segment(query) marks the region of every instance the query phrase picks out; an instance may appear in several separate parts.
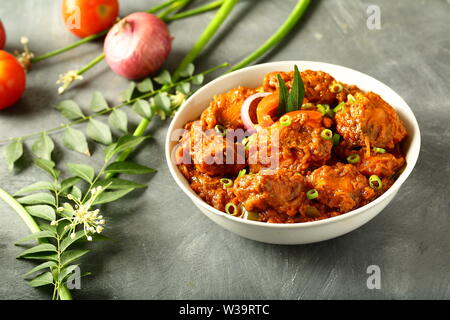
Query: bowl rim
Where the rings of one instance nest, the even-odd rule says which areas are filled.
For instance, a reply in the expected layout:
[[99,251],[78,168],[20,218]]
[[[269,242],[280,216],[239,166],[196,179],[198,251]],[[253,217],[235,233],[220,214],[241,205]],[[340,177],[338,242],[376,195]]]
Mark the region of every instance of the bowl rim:
[[[297,60],[283,60],[258,64],[243,68],[220,76],[205,85],[188,98],[176,113],[169,126],[166,137],[165,150],[166,160],[171,174],[176,183],[193,202],[209,212],[233,221],[248,225],[252,225],[267,228],[279,228],[284,229],[313,227],[330,224],[349,219],[357,215],[359,215],[383,202],[397,191],[406,180],[412,172],[417,162],[419,156],[421,145],[421,136],[419,126],[416,118],[412,110],[403,98],[387,85],[369,75],[353,69],[344,66],[317,61]],[[412,138],[408,153],[412,153],[412,159],[390,188],[380,196],[366,205],[337,216],[315,221],[292,223],[270,223],[243,219],[238,217],[232,216],[213,207],[200,198],[191,188],[186,188],[180,180],[176,171],[181,175],[176,165],[172,162],[171,155],[171,138],[172,132],[176,129],[175,124],[182,113],[181,111],[187,108],[192,100],[204,91],[220,82],[250,70],[274,66],[272,71],[277,71],[277,65],[282,64],[290,64],[294,65],[311,64],[324,65],[333,68],[340,68],[354,73],[360,76],[368,77],[372,80],[387,88],[400,98],[406,107],[406,117],[409,123],[414,129],[414,135]]]

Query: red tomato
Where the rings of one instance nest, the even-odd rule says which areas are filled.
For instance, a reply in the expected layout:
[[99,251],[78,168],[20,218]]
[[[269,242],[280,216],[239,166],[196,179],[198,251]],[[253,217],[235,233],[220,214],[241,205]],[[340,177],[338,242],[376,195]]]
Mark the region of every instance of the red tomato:
[[115,23],[118,16],[119,8],[118,0],[63,0],[62,7],[62,11],[64,22],[69,31],[81,38],[98,33],[111,27]]
[[1,21],[0,19],[0,49],[3,49],[6,41],[6,35],[5,30]]
[[25,72],[20,64],[14,56],[6,52],[7,51],[0,50],[0,110],[11,106],[20,99],[25,89],[26,79]]

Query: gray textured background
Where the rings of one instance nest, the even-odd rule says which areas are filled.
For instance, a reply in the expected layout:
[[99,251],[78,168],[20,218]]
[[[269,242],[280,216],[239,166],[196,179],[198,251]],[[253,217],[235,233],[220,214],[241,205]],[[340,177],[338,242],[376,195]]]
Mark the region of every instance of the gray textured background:
[[[82,270],[93,272],[94,276],[83,279],[82,290],[74,293],[74,297],[80,299],[252,299],[416,298],[448,299],[450,295],[450,217],[449,213],[450,144],[449,113],[450,37],[449,22],[450,4],[449,0],[381,1],[315,0],[298,26],[278,48],[265,57],[265,61],[301,59],[321,61],[343,65],[366,73],[384,82],[400,94],[411,106],[421,126],[423,144],[419,161],[412,175],[404,185],[395,200],[376,218],[361,228],[345,236],[321,243],[301,246],[280,246],[263,244],[241,238],[222,229],[202,215],[177,187],[168,172],[163,155],[163,145],[167,123],[155,123],[150,130],[155,136],[136,156],[137,160],[160,170],[149,181],[149,189],[135,193],[106,208],[108,219],[107,234],[114,238],[113,242],[97,244],[92,254],[84,259]],[[26,94],[14,108],[0,113],[0,139],[30,133],[55,126],[64,120],[52,107],[59,101],[54,82],[58,74],[79,67],[97,55],[101,47],[100,43],[92,43],[55,58],[35,65],[29,74]],[[198,61],[198,68],[203,69],[226,61],[236,62],[256,47],[280,25],[291,10],[295,1],[241,1],[206,52]],[[58,0],[1,0],[0,15],[8,31],[7,50],[18,49],[20,36],[26,35],[30,38],[32,50],[39,54],[71,43],[76,39],[62,27]],[[0,298],[22,299],[47,298],[47,291],[31,289],[21,277],[33,264],[15,259],[20,250],[12,243],[28,233],[24,224],[8,206],[0,201]],[[92,90],[101,90],[111,102],[117,102],[117,93],[126,87],[126,81],[113,74],[104,63],[87,73],[84,81],[68,92],[65,98],[73,98],[83,105],[88,104]],[[173,67],[186,52],[212,17],[211,13],[169,25],[176,40],[167,66]],[[0,162],[0,186],[12,192],[28,184],[46,177],[37,170],[31,167],[14,176],[7,172],[6,166]],[[382,273],[382,290],[368,290],[366,286],[366,268],[372,264],[380,265]],[[366,27],[367,7],[371,2],[381,7],[381,30],[370,30]],[[101,164],[99,152],[89,159],[71,152],[63,152],[59,141],[57,155],[60,160]],[[152,7],[157,1],[141,1],[121,0],[121,15]]]

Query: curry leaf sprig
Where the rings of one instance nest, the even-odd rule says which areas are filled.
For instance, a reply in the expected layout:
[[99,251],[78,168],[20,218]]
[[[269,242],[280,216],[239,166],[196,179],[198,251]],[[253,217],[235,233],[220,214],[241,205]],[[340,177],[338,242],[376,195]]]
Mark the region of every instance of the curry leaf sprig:
[[[85,248],[84,242],[88,242],[107,239],[102,235],[107,219],[101,212],[99,206],[119,199],[136,189],[147,186],[130,180],[106,177],[110,173],[142,174],[153,173],[155,170],[133,162],[124,162],[114,160],[118,153],[128,148],[137,146],[144,141],[146,137],[123,136],[115,143],[105,148],[103,165],[97,173],[94,168],[88,165],[71,163],[67,164],[68,177],[62,179],[61,171],[57,170],[53,161],[40,158],[35,160],[36,166],[45,171],[51,179],[47,181],[39,181],[23,188],[15,193],[15,199],[8,199],[3,196],[4,192],[0,193],[1,197],[9,203],[13,202],[22,212],[23,218],[29,221],[38,221],[29,223],[33,228],[33,233],[18,241],[17,245],[38,240],[38,244],[30,247],[19,254],[17,258],[41,262],[25,274],[31,287],[53,286],[53,299],[71,299],[68,282],[79,267],[79,260],[91,251]],[[79,277],[90,274],[78,272]]]
[[[141,118],[149,122],[156,116],[165,119],[173,115],[195,88],[203,83],[205,75],[229,65],[225,63],[194,75],[195,67],[190,63],[181,73],[181,80],[174,82],[173,78],[167,70],[162,71],[159,75],[153,78],[147,78],[137,83],[131,82],[126,90],[119,95],[120,104],[110,107],[103,95],[97,91],[93,93],[89,107],[91,114],[87,114],[74,100],[63,100],[54,107],[66,118],[71,121],[47,130],[16,138],[0,141],[0,143],[8,142],[3,151],[4,158],[10,170],[13,170],[15,163],[22,158],[24,141],[31,138],[37,138],[30,148],[35,157],[51,160],[51,156],[55,146],[54,142],[49,134],[58,131],[63,131],[62,142],[66,148],[90,156],[91,152],[88,140],[105,145],[111,145],[113,138],[113,131],[124,135],[128,134],[130,126],[127,113],[121,109],[128,106]],[[87,123],[85,131],[74,127],[83,123]],[[106,122],[98,120],[101,116],[109,116]]]
[[277,74],[277,77],[279,85],[279,102],[277,112],[279,116],[292,111],[299,110],[303,102],[305,92],[304,85],[297,66],[295,64],[294,69],[294,73],[292,85],[291,90],[289,91],[286,84],[280,75],[281,74]]

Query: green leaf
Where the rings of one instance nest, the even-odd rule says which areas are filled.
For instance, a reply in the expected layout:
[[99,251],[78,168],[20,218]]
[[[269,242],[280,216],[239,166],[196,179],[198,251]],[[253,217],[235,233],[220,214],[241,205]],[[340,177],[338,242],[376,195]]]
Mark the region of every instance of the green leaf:
[[55,205],[55,199],[53,195],[46,193],[37,193],[17,199],[21,204],[31,205],[38,204],[44,204]]
[[121,153],[129,149],[133,149],[135,148],[148,138],[148,136],[136,136],[129,135],[119,138],[119,139],[114,148],[106,150],[105,151],[105,156],[108,162],[115,154]]
[[74,186],[73,185],[72,190],[70,194],[76,199],[80,201],[82,197],[82,193],[80,189],[76,186]]
[[8,166],[9,171],[13,171],[14,167],[14,163],[22,157],[23,153],[23,147],[22,143],[20,139],[15,139],[5,147],[3,153],[4,153],[4,157]]
[[57,105],[56,108],[63,116],[70,120],[76,120],[85,116],[76,102],[72,100],[64,100]]
[[70,264],[74,261],[78,259],[90,251],[91,250],[67,250],[69,251],[65,251],[61,256],[61,266],[64,267]]
[[109,108],[108,105],[108,104],[104,97],[102,93],[98,91],[95,91],[92,96],[90,105],[90,109],[94,112],[100,112],[104,110]]
[[277,76],[279,84],[279,103],[277,111],[279,116],[283,115],[287,112],[288,100],[288,96],[289,94],[288,89],[284,81],[278,73]]
[[179,75],[182,77],[188,77],[192,76],[195,70],[195,68],[193,64],[191,63],[189,63],[185,68],[179,71]]
[[47,231],[40,231],[31,234],[19,240],[15,243],[16,245],[19,244],[33,240],[44,238],[55,238],[55,234],[53,232]]
[[125,133],[128,133],[128,121],[127,114],[123,111],[119,109],[115,109],[110,115],[108,120],[111,127],[119,130]]
[[137,89],[142,93],[146,93],[152,91],[153,91],[153,84],[150,78],[146,78],[137,84]]
[[167,95],[160,93],[159,92],[153,99],[155,106],[158,110],[161,110],[167,113],[170,113],[171,109],[171,103],[170,99]]
[[294,69],[294,77],[288,103],[288,111],[292,111],[299,110],[303,102],[304,94],[304,85],[297,66],[295,64]]
[[20,257],[22,259],[32,260],[49,261],[53,261],[57,262],[58,260],[58,255],[56,254],[31,254],[29,255],[28,255]]
[[108,145],[112,143],[112,136],[110,128],[105,124],[99,121],[94,119],[90,119],[88,124],[87,127],[86,132],[88,137],[95,141],[105,145]]
[[38,217],[49,221],[53,221],[57,219],[56,218],[55,210],[51,207],[47,205],[35,205],[33,206],[29,206],[25,208],[29,214],[35,217]]
[[199,74],[195,76],[192,79],[192,84],[197,85],[201,85],[204,81],[204,76],[203,74]]
[[133,104],[132,109],[132,110],[142,117],[149,120],[153,117],[153,111],[148,101],[144,100],[138,100]]
[[176,90],[186,95],[189,95],[190,93],[191,88],[191,84],[186,82],[186,83],[179,84],[176,88]]
[[104,155],[104,159],[105,163],[109,162],[113,157],[116,154],[115,149],[117,145],[117,143],[113,143],[106,147],[105,147],[103,151]]
[[171,76],[169,72],[167,70],[163,70],[158,76],[153,78],[156,82],[162,85],[169,84],[170,84],[172,80],[171,81]]
[[49,268],[57,266],[56,262],[52,261],[47,261],[35,267],[29,271],[23,276],[26,277],[38,271],[42,270],[46,268]]
[[94,186],[96,187],[100,186],[103,187],[109,186],[106,188],[112,190],[129,189],[145,188],[148,186],[144,184],[137,183],[133,181],[117,178],[109,178],[107,179],[101,180],[97,182]]
[[57,234],[57,227],[46,223],[41,223],[43,224],[39,224],[40,229],[42,230],[49,231],[55,234]]
[[79,130],[68,127],[65,131],[63,137],[63,142],[64,144],[68,149],[76,151],[86,155],[90,156],[90,154],[88,146],[85,135],[80,131]]
[[110,192],[104,192],[100,194],[94,202],[93,204],[96,205],[108,203],[117,200],[121,198],[129,193],[135,189],[133,188],[128,188],[130,189],[126,189]]
[[51,160],[51,155],[54,149],[54,144],[52,140],[48,135],[46,132],[43,132],[39,139],[35,141],[33,145],[32,146],[32,151],[34,155],[40,158],[47,160]]
[[55,188],[53,184],[47,181],[41,181],[34,183],[21,189],[14,194],[16,196],[22,195],[33,192],[37,191],[50,190],[54,190],[54,188]]
[[105,170],[106,173],[112,173],[117,174],[115,173],[134,174],[144,174],[156,172],[156,170],[142,165],[131,162],[125,161],[118,161],[120,162],[115,162],[109,165]]
[[91,183],[93,181],[95,174],[95,170],[91,166],[83,164],[79,164],[69,163],[67,166],[69,170],[73,175],[78,177],[86,181]]
[[52,177],[55,179],[56,179],[59,177],[60,173],[59,171],[54,169],[55,168],[55,164],[53,161],[40,158],[36,159],[34,159],[34,161],[35,165],[46,172]]
[[61,182],[61,187],[60,191],[63,192],[64,192],[70,188],[77,184],[81,181],[78,177],[71,177],[66,179]]
[[42,244],[40,244],[31,248],[25,250],[20,254],[16,257],[19,258],[26,256],[30,254],[45,252],[57,252],[57,248],[52,244],[46,243]]
[[130,101],[132,97],[136,87],[136,85],[134,82],[130,82],[129,86],[128,87],[125,91],[121,92],[119,96],[119,101],[123,102],[125,103]]
[[78,266],[79,265],[70,265],[62,269],[61,270],[58,276],[58,280],[61,281],[62,281],[74,271]]
[[63,252],[72,244],[77,241],[86,236],[84,230],[80,230],[75,233],[75,236],[72,240],[72,236],[71,238],[70,235],[64,238],[64,239],[61,243],[60,247],[60,251]]
[[53,276],[51,272],[46,272],[38,276],[29,282],[29,285],[32,287],[36,287],[53,284],[54,278],[53,280]]
[[72,295],[71,297],[70,291],[67,287],[66,283],[64,283],[60,285],[58,292],[60,300],[72,300]]

